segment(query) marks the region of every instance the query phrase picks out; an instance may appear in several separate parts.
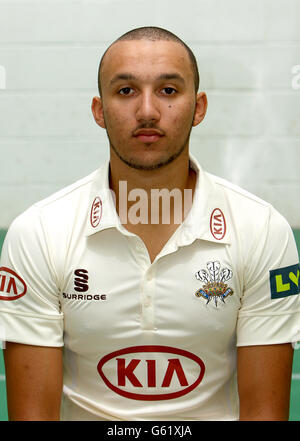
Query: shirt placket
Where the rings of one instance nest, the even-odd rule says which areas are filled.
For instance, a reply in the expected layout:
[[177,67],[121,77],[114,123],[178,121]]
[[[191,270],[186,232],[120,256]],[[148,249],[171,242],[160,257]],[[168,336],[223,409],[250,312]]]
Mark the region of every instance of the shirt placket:
[[135,256],[138,263],[141,269],[140,301],[141,328],[144,330],[155,330],[155,316],[154,312],[155,302],[155,281],[156,263],[151,264],[148,252],[143,242],[138,236],[134,238],[135,244]]
[[155,301],[155,264],[151,264],[144,274],[142,287],[141,294],[141,325],[144,330],[155,330],[155,317],[154,313]]

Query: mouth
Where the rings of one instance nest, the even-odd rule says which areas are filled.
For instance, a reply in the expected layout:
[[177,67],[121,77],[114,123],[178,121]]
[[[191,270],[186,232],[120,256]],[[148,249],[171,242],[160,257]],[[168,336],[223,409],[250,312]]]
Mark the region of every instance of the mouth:
[[164,136],[159,130],[149,129],[138,129],[140,130],[135,131],[133,135],[136,138],[140,141],[144,143],[152,143],[157,141]]

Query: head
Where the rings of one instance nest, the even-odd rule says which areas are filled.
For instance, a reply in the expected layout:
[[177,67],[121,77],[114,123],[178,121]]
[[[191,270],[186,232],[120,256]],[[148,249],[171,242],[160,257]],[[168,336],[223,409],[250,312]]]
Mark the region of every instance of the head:
[[172,33],[161,28],[148,27],[136,29],[125,34],[112,43],[103,55],[99,67],[98,77],[99,97],[93,97],[92,109],[96,123],[106,130],[110,142],[111,154],[129,166],[140,170],[152,170],[168,164],[177,158],[188,146],[191,129],[202,121],[206,112],[207,102],[205,93],[198,93],[199,77],[196,59],[191,51],[185,43]]
[[112,43],[104,53],[102,57],[99,65],[98,74],[98,87],[100,98],[102,95],[101,79],[102,67],[107,53],[112,45],[120,41],[135,41],[139,40],[158,41],[172,41],[181,45],[186,51],[190,61],[194,79],[195,93],[199,92],[198,91],[200,81],[198,68],[196,58],[191,50],[181,39],[171,32],[167,30],[161,28],[155,27],[142,27],[127,32],[120,37]]

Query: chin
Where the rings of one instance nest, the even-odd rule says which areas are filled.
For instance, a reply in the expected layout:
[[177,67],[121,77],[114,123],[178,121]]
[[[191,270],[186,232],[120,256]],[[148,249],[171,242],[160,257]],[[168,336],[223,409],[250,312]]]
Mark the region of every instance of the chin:
[[142,151],[140,151],[130,157],[124,155],[120,152],[111,144],[111,148],[121,161],[130,167],[137,170],[151,171],[160,169],[166,166],[178,158],[185,149],[186,143],[180,148],[176,151],[171,153],[169,152],[164,152],[157,150],[151,149],[151,143],[149,146],[147,151],[147,147]]
[[150,170],[148,171],[159,169],[167,165],[173,161],[178,155],[162,152],[155,151],[147,151],[140,154],[134,155],[129,158],[125,158],[123,159],[130,167],[141,170]]

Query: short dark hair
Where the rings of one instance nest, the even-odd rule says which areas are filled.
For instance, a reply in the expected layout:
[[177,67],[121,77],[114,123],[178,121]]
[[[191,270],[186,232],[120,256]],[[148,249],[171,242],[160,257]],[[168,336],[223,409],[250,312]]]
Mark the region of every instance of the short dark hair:
[[127,32],[113,42],[107,49],[104,53],[100,61],[98,72],[98,86],[100,97],[102,92],[101,87],[101,70],[103,63],[104,58],[107,52],[111,46],[119,41],[139,40],[146,39],[144,40],[156,41],[160,40],[169,41],[173,41],[178,43],[182,45],[186,50],[188,54],[190,60],[194,78],[195,92],[197,93],[199,86],[199,73],[196,59],[192,51],[181,39],[171,32],[165,29],[157,27],[151,27],[143,27],[137,28]]

